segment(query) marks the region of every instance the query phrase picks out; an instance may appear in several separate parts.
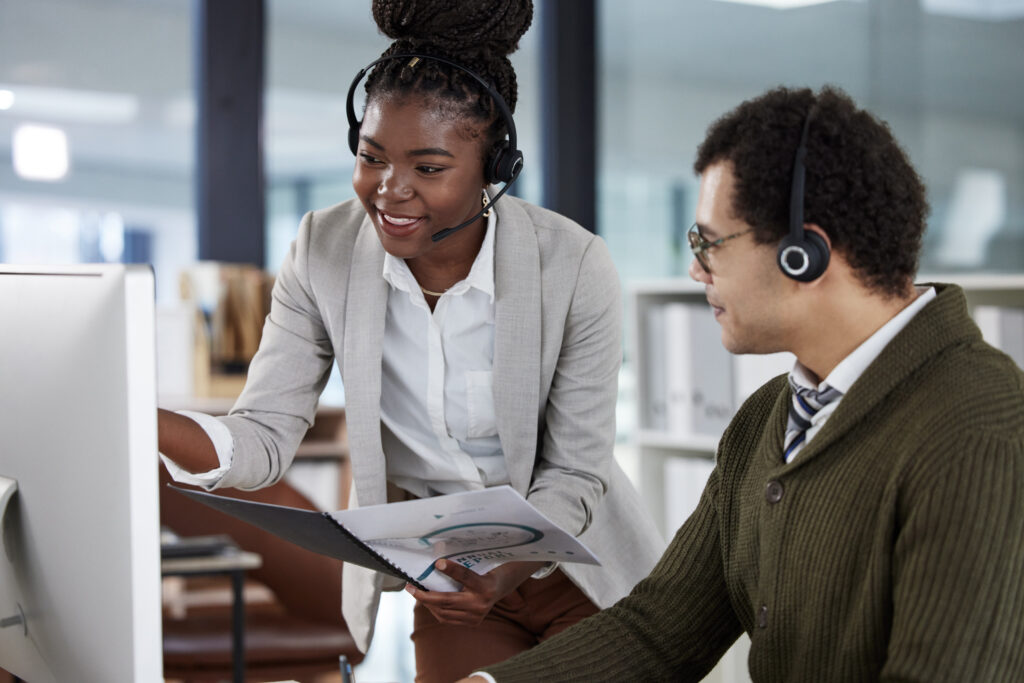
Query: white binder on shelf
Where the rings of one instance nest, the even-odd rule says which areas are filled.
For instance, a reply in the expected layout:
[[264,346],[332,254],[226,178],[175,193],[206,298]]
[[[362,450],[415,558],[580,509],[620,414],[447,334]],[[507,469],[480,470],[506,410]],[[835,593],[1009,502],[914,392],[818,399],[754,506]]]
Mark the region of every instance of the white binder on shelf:
[[690,325],[692,380],[691,392],[693,417],[691,430],[696,434],[719,436],[724,432],[736,410],[734,395],[733,357],[723,346],[721,340],[721,328],[715,319],[710,305],[690,304]]
[[645,373],[646,391],[644,414],[644,428],[662,432],[668,429],[667,416],[666,347],[665,316],[664,305],[652,305],[645,312],[646,335],[644,349],[643,369]]
[[693,380],[692,369],[691,323],[690,318],[693,305],[680,302],[673,302],[664,305],[664,338],[665,360],[664,369],[666,388],[666,426],[669,433],[676,435],[689,435],[693,433],[693,416],[692,391]]
[[703,303],[672,302],[664,305],[664,337],[667,432],[677,435],[721,435],[735,411],[733,358],[721,344],[721,331],[709,306]]

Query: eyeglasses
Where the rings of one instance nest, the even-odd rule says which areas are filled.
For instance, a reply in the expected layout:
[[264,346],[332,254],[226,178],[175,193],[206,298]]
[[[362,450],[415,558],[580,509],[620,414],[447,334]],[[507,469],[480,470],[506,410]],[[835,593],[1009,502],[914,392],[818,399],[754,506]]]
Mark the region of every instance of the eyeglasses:
[[694,256],[705,272],[710,273],[711,269],[708,260],[707,252],[711,249],[719,246],[728,240],[741,236],[753,230],[749,229],[720,238],[710,242],[704,239],[700,233],[696,223],[691,226],[687,233],[687,237],[690,248]]

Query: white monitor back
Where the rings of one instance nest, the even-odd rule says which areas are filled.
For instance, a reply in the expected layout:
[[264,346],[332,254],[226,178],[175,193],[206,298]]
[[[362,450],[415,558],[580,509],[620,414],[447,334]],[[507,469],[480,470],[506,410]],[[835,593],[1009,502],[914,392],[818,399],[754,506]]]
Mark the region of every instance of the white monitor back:
[[28,681],[162,681],[162,667],[153,274],[148,267],[109,265],[23,267],[0,264],[0,477],[15,481],[17,490],[8,485],[9,503],[0,509],[3,530],[0,575],[0,667]]

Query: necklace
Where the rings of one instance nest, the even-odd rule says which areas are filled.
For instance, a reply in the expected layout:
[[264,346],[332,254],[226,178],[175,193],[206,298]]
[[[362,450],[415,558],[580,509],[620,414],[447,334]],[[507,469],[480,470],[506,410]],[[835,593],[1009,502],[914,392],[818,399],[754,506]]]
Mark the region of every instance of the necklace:
[[436,297],[440,297],[444,294],[447,289],[441,292],[436,292],[425,288],[420,286],[422,292],[427,295]]

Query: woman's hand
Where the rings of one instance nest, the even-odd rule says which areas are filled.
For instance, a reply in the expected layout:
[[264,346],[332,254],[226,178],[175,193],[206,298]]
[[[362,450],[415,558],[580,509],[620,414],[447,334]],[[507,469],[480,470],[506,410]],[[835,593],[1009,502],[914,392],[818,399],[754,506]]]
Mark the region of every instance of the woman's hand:
[[473,626],[480,624],[496,603],[514,590],[524,581],[544,566],[545,562],[514,562],[503,564],[482,576],[452,561],[441,559],[434,564],[437,569],[462,585],[460,592],[422,591],[408,584],[405,589],[438,620],[443,623]]

